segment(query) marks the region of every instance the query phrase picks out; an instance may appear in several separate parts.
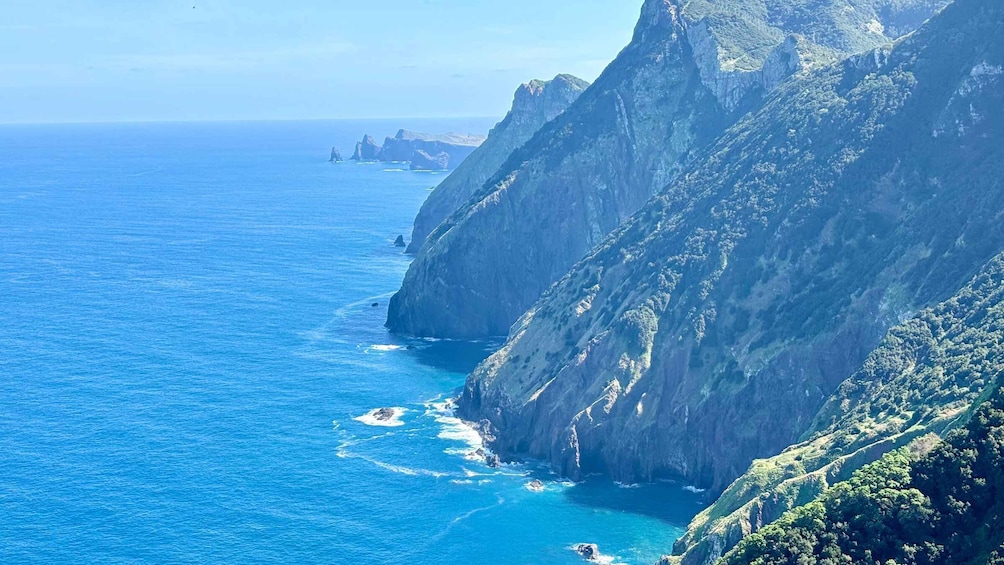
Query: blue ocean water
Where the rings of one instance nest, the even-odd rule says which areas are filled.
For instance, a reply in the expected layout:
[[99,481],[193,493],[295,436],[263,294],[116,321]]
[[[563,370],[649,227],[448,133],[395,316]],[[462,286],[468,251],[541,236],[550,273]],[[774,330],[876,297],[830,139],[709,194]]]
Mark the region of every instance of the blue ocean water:
[[[452,563],[579,564],[569,545],[592,541],[622,564],[650,563],[669,548],[699,506],[699,498],[672,484],[623,489],[599,480],[572,486],[529,464],[494,470],[465,457],[477,440],[442,405],[491,345],[402,340],[382,328],[388,297],[399,286],[409,260],[390,244],[398,234],[408,235],[414,214],[441,176],[397,170],[393,165],[328,164],[327,153],[333,143],[347,153],[361,134],[390,135],[400,126],[429,131],[487,131],[490,120],[32,126],[0,126],[0,563]],[[398,427],[379,427],[357,420],[376,407],[404,408]],[[547,484],[539,494],[524,487],[536,476]]]

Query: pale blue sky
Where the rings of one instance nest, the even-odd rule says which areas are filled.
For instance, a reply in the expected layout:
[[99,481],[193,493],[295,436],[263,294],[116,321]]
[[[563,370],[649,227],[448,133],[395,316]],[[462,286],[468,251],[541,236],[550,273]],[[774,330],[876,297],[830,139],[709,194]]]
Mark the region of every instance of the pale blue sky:
[[4,0],[0,26],[0,122],[28,122],[492,116],[505,114],[518,83],[567,71],[592,81],[629,40],[642,0],[234,0]]

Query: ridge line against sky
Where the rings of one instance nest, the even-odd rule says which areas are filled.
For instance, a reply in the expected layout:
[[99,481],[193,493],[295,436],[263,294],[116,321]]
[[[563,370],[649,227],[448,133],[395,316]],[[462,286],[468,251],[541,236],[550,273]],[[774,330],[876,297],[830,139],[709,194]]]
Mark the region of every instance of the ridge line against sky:
[[6,0],[4,21],[0,25],[0,123],[201,121],[500,116],[508,110],[516,85],[534,78],[547,79],[565,71],[592,81],[629,41],[642,2],[514,0],[503,5],[486,0],[385,0],[378,8],[345,1],[300,0],[294,4],[258,0],[153,0],[146,2],[119,0]]

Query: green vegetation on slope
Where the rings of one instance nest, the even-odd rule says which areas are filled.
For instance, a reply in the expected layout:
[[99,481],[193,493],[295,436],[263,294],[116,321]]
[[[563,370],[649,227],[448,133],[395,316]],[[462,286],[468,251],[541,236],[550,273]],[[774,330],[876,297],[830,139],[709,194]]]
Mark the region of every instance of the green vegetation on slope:
[[812,500],[833,483],[847,479],[853,471],[891,451],[930,434],[943,434],[966,419],[972,406],[996,386],[995,379],[1004,369],[1004,254],[991,261],[982,272],[952,298],[891,330],[881,345],[869,356],[862,368],[844,382],[819,413],[804,442],[791,447],[773,458],[755,461],[748,471],[731,485],[713,505],[697,517],[677,548],[690,551],[692,562],[713,560],[710,547],[732,547],[744,535],[773,520],[789,509]]
[[904,449],[894,452],[855,473],[850,480],[836,485],[814,501],[787,514],[776,523],[748,537],[721,561],[722,565],[824,565],[847,563],[873,565],[995,564],[1004,562],[1004,395],[999,391],[978,410],[965,429],[956,432],[927,455],[915,460]]

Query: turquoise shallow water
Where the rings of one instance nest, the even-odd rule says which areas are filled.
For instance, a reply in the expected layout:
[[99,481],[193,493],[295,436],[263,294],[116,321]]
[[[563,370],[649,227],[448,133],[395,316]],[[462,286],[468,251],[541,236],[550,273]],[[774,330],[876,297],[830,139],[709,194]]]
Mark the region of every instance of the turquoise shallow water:
[[[669,548],[699,506],[699,498],[672,484],[623,489],[600,480],[578,485],[564,484],[537,467],[516,465],[494,470],[465,457],[474,438],[440,404],[463,384],[464,375],[491,345],[405,340],[390,336],[382,326],[387,300],[402,279],[409,260],[390,244],[398,234],[408,234],[414,214],[440,176],[395,170],[395,166],[326,163],[332,143],[347,151],[361,134],[391,135],[400,126],[433,131],[487,131],[490,121],[338,122],[0,127],[0,562],[9,563],[485,563],[580,563],[568,546],[592,541],[623,564],[649,563]],[[405,408],[399,427],[374,427],[355,419],[380,406]],[[523,486],[534,476],[545,479],[545,492],[531,492]]]

